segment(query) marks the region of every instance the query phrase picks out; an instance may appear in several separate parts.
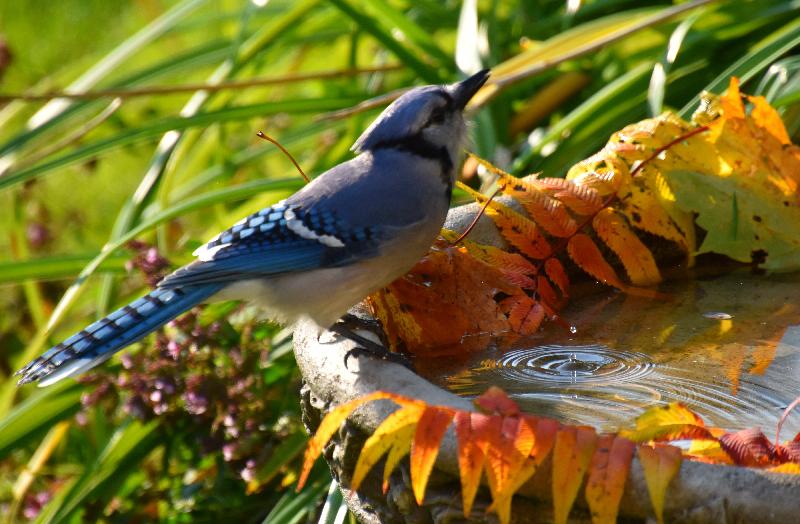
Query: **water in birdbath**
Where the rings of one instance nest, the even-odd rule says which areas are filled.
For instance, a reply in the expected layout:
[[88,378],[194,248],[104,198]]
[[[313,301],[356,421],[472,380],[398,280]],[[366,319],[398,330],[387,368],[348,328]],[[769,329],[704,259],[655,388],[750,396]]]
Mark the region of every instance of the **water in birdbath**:
[[[553,417],[569,423],[591,425],[601,430],[614,430],[630,425],[633,419],[647,408],[679,400],[703,418],[707,425],[733,430],[759,426],[770,435],[786,406],[800,394],[800,274],[761,276],[738,272],[710,279],[672,282],[660,287],[670,298],[658,301],[614,292],[575,300],[561,314],[573,331],[551,322],[533,338],[519,341],[508,351],[493,349],[461,359],[417,361],[417,368],[428,378],[458,395],[476,397],[493,384],[502,388],[527,412]],[[781,437],[790,438],[800,430],[800,412],[788,418]]]

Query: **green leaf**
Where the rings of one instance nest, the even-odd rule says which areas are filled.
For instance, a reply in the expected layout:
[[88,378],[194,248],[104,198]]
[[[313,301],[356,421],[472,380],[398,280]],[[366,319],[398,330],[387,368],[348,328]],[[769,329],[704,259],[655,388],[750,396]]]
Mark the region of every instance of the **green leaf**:
[[775,201],[774,193],[761,193],[752,185],[748,185],[747,177],[723,177],[680,171],[670,173],[666,180],[676,197],[676,202],[681,209],[697,213],[696,224],[708,231],[697,253],[720,253],[740,262],[751,263],[754,253],[762,250],[767,259],[761,267],[773,270],[797,269],[800,265],[800,213],[796,207],[783,205]]

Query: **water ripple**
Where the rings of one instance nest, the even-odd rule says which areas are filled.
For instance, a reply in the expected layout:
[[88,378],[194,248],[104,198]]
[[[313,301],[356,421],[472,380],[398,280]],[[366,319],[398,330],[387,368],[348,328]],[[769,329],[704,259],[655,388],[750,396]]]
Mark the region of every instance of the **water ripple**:
[[646,354],[624,351],[615,351],[603,346],[581,345],[577,346],[549,345],[511,351],[491,365],[506,378],[512,380],[550,382],[561,384],[600,383],[632,381],[644,377],[653,371],[655,365]]

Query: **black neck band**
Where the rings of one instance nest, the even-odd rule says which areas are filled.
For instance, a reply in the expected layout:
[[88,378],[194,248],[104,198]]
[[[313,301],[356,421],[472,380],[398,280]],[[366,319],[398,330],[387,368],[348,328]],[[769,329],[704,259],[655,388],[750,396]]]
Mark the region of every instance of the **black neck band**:
[[440,165],[442,171],[441,176],[442,180],[445,185],[448,198],[452,190],[451,172],[454,167],[450,154],[444,146],[436,146],[423,138],[420,134],[418,134],[398,139],[386,140],[380,142],[371,148],[373,151],[384,148],[396,149],[409,152],[421,157],[437,161]]

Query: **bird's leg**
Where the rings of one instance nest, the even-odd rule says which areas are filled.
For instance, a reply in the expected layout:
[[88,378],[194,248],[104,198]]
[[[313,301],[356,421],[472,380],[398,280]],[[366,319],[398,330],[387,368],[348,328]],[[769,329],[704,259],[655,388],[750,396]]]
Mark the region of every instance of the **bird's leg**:
[[345,315],[353,318],[344,318],[328,328],[328,330],[352,341],[358,344],[345,354],[344,361],[346,367],[349,358],[361,354],[367,354],[379,359],[403,365],[413,371],[413,366],[408,358],[401,354],[389,351],[385,345],[379,344],[356,333],[354,329],[360,329],[365,327],[371,331],[375,329],[378,321],[372,322],[366,319],[362,319],[353,315]]

